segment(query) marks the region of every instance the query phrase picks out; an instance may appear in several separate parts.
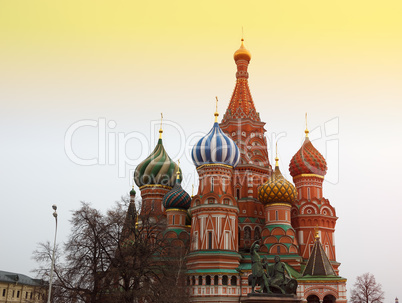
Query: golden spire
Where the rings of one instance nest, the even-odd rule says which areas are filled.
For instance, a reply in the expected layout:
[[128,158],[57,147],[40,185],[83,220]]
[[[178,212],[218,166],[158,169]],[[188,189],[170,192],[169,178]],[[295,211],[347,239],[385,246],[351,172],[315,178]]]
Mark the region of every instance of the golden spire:
[[194,184],[192,184],[192,193],[191,198],[193,198],[194,197],[193,192],[194,194]]
[[180,159],[178,160],[177,173],[176,171],[177,176],[177,180],[181,179],[180,178]]
[[308,132],[307,121],[307,112],[305,115],[306,131],[305,129],[306,138],[308,138],[309,130]]
[[163,113],[161,113],[161,119],[160,126],[159,135],[159,139],[162,139],[162,134],[163,132],[162,127]]
[[277,141],[276,143],[276,155],[275,162],[276,160],[275,165],[275,167],[279,167],[279,163],[278,162],[279,160],[277,150],[278,150],[277,147]]
[[234,60],[236,61],[241,59],[245,60],[249,62],[251,59],[251,53],[246,49],[244,45],[244,41],[243,36],[241,40],[241,45],[239,49],[234,53]]
[[216,112],[214,114],[215,118],[215,122],[218,122],[218,115],[219,117],[218,108],[218,99],[216,95]]

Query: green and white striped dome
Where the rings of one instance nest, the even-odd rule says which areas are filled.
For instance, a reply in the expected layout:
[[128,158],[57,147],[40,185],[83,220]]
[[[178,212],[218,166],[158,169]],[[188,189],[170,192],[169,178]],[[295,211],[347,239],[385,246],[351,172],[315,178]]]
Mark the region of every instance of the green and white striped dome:
[[158,143],[152,153],[143,161],[138,165],[134,173],[134,179],[136,184],[140,187],[148,185],[159,185],[171,187],[175,186],[176,173],[178,166],[167,154],[162,143],[161,137],[158,141]]

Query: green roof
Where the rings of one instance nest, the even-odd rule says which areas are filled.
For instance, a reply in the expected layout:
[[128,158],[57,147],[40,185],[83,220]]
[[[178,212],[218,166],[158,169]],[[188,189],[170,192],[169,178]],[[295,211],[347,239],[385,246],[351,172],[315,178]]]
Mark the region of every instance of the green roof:
[[300,273],[291,266],[286,263],[285,264],[286,269],[291,277],[297,279],[300,277],[301,277],[301,273]]
[[239,269],[242,270],[251,270],[251,265],[252,267],[251,263],[242,263],[239,265]]
[[264,227],[271,231],[275,228],[280,227],[278,228],[282,228],[285,232],[289,229],[293,229],[294,228],[290,225],[284,224],[274,224],[270,225],[267,225]]
[[164,231],[164,235],[165,234],[169,232],[174,232],[178,235],[183,232],[187,233],[188,235],[188,232],[186,230],[178,228],[170,228],[172,229],[167,229]]
[[242,256],[237,252],[236,251],[220,250],[199,250],[195,252],[191,252],[189,255],[206,254],[217,254],[236,255],[240,257]]
[[296,279],[299,281],[331,281],[346,280],[346,278],[339,276],[334,275],[320,276],[314,276],[306,275],[304,276]]
[[252,217],[240,217],[239,215],[238,221],[239,219],[239,223],[243,223],[247,220],[245,219],[249,219],[250,221],[250,223],[264,223],[264,221],[258,218]]

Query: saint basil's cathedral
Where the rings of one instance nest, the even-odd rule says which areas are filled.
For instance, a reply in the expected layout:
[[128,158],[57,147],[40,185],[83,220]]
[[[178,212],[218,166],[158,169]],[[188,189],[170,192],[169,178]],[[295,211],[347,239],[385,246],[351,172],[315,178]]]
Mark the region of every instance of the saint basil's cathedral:
[[[168,155],[162,143],[162,129],[157,145],[151,154],[136,167],[134,179],[141,192],[142,212],[147,212],[155,220],[165,220],[167,229],[162,232],[177,245],[184,246],[186,251],[187,284],[192,302],[239,302],[241,298],[252,291],[247,278],[251,273],[250,248],[254,241],[260,242],[260,255],[272,263],[277,254],[284,263],[288,276],[297,280],[298,284],[296,296],[304,302],[325,303],[346,302],[346,279],[339,276],[339,264],[336,259],[334,233],[337,219],[335,209],[324,196],[323,183],[327,168],[326,160],[309,139],[306,127],[304,143],[290,161],[289,169],[294,185],[282,175],[276,158],[275,169],[270,165],[264,126],[255,107],[248,84],[248,66],[252,56],[244,46],[242,38],[241,46],[234,54],[234,60],[237,66],[235,89],[222,120],[218,124],[218,112],[215,113],[215,122],[208,134],[199,140],[193,148],[191,155],[199,177],[198,191],[191,197],[181,186],[181,171],[178,166]],[[130,193],[132,204],[135,199],[134,188]]]

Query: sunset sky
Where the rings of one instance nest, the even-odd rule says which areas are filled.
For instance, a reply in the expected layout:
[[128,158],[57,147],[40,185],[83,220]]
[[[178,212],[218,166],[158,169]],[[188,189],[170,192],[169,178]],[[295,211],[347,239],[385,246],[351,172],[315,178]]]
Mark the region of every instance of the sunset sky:
[[[54,227],[51,204],[58,204],[59,220],[58,243],[65,241],[69,233],[70,211],[80,207],[80,201],[86,201],[104,211],[130,191],[132,171],[155,147],[161,111],[164,116],[164,146],[174,160],[181,159],[185,189],[191,193],[191,184],[197,183],[197,174],[189,156],[189,150],[200,135],[209,131],[214,121],[215,95],[219,97],[220,120],[226,109],[234,87],[236,69],[232,55],[239,47],[243,29],[246,48],[252,53],[249,83],[256,108],[266,125],[270,157],[273,162],[271,145],[278,141],[281,172],[289,179],[288,165],[303,140],[306,111],[313,144],[327,158],[329,169],[323,192],[337,211],[336,248],[341,276],[347,277],[348,295],[357,276],[370,271],[383,286],[387,303],[402,295],[398,274],[402,271],[402,231],[400,182],[402,138],[402,1],[345,1],[156,1],[0,0],[0,183],[0,199],[2,203],[0,269],[29,275],[35,264],[31,257],[37,242],[53,241]],[[93,163],[74,160],[71,152],[79,159],[94,159]]]

